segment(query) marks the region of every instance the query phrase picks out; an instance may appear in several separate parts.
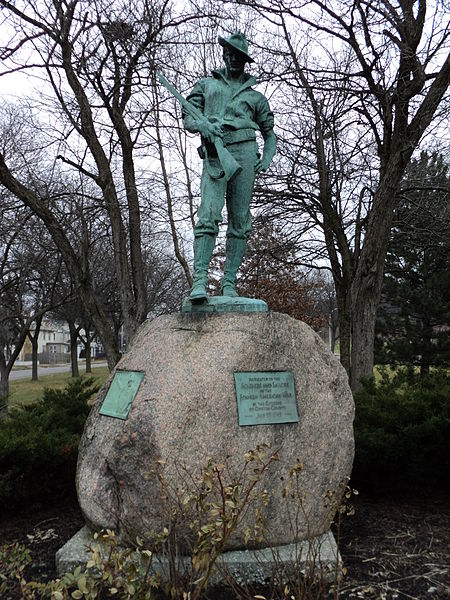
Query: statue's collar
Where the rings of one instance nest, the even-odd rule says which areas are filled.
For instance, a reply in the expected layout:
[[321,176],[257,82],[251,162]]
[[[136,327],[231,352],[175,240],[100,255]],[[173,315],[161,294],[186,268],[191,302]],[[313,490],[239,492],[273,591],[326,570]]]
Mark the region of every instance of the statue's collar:
[[[244,73],[244,80],[240,89],[247,88],[258,83],[256,78],[248,73]],[[221,79],[227,83],[228,82],[225,69],[216,69],[212,71],[212,76],[218,79]]]

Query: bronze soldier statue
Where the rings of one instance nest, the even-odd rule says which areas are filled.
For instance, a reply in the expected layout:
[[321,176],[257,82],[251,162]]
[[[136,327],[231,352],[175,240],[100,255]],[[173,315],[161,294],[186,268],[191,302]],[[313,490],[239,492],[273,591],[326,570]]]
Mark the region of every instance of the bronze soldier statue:
[[[248,44],[244,34],[237,32],[226,39],[222,37],[217,38],[223,49],[224,69],[212,71],[212,76],[199,80],[186,100],[197,109],[194,114],[184,109],[184,125],[189,132],[200,133],[202,138],[201,155],[204,159],[201,187],[201,203],[198,213],[198,221],[194,230],[194,280],[189,296],[192,302],[203,302],[207,296],[206,289],[208,269],[222,217],[222,211],[226,199],[228,215],[228,226],[226,236],[226,258],[221,288],[222,296],[238,297],[235,287],[236,275],[244,255],[251,228],[250,202],[254,186],[255,175],[266,170],[269,166],[276,151],[276,138],[273,131],[274,119],[267,100],[264,95],[252,88],[258,81],[244,71],[245,64],[254,62],[248,53]],[[259,157],[256,136],[257,131],[261,132],[264,142],[263,155]]]

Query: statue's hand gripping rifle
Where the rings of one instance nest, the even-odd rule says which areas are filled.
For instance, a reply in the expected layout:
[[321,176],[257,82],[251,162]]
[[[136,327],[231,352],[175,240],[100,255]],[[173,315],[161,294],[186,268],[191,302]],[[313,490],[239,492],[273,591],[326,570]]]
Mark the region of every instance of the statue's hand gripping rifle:
[[[209,173],[213,178],[218,179],[224,177],[228,182],[243,169],[241,166],[224,146],[222,140],[219,136],[215,136],[213,141],[218,157],[222,169],[216,174],[210,170]],[[164,77],[161,73],[158,73],[158,79],[181,104],[185,110],[190,116],[199,121],[204,120],[205,116],[192,104],[181,95]],[[209,160],[207,156],[205,160]]]

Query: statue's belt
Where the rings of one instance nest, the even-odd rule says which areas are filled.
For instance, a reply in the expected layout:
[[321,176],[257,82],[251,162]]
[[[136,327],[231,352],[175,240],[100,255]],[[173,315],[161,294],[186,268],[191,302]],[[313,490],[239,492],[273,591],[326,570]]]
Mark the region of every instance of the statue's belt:
[[[250,128],[244,128],[242,129],[225,129],[222,138],[222,140],[224,147],[234,144],[252,141],[256,141],[256,133],[254,129]],[[203,143],[200,147],[197,148],[199,156],[203,160],[207,155],[211,158],[217,158],[217,152],[214,145],[202,139]]]
[[246,129],[231,130],[233,129],[225,130],[222,138],[224,146],[241,142],[252,141],[256,141],[256,134],[254,129],[250,128],[244,128]]

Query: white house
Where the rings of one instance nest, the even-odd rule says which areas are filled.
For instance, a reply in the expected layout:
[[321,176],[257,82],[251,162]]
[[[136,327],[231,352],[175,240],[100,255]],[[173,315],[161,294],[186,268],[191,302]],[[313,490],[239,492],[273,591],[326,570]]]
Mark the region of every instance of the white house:
[[[70,362],[70,332],[67,324],[55,322],[49,319],[43,319],[38,337],[38,355],[43,362]],[[32,348],[30,339],[27,337],[18,359],[21,361],[27,361],[31,360]],[[91,345],[91,356],[95,357],[97,345],[94,340]],[[83,345],[80,339],[77,340],[77,354],[80,355]],[[35,328],[35,323],[33,323],[30,328],[31,333],[34,334]],[[84,336],[84,330],[81,330],[81,335]]]

